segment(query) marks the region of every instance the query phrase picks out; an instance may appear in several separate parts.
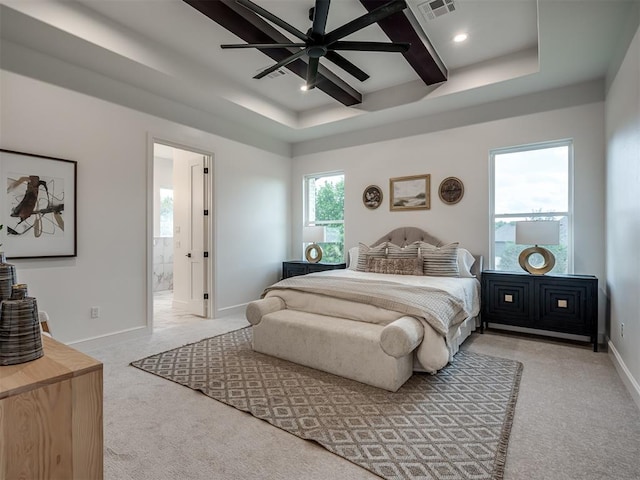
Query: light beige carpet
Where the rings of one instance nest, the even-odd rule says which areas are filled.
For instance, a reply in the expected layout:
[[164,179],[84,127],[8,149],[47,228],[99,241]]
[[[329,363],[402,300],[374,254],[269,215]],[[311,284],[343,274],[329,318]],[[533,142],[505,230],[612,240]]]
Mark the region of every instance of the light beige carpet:
[[463,351],[458,353],[451,364],[436,375],[416,374],[397,392],[392,393],[251,351],[251,328],[244,328],[132,362],[134,366],[204,393],[208,396],[251,414],[299,437],[317,442],[328,450],[386,479],[413,479],[424,478],[458,480],[475,479],[501,479],[522,368],[519,362]]

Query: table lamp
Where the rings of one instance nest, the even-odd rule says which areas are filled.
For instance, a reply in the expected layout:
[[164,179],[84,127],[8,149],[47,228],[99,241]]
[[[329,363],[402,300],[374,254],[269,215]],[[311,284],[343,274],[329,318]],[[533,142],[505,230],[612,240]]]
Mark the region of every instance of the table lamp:
[[[520,253],[518,260],[521,267],[526,271],[532,274],[542,275],[552,270],[555,264],[555,256],[547,249],[539,246],[540,244],[545,245],[555,245],[559,244],[559,221],[518,221],[516,224],[516,244],[525,245],[535,245],[525,249]],[[530,263],[530,257],[535,254],[542,255],[544,262],[542,266],[535,266]]]
[[309,243],[305,250],[305,257],[308,262],[313,263],[319,262],[322,258],[322,248],[317,243],[324,242],[325,236],[325,228],[322,226],[311,226],[303,228],[303,243]]

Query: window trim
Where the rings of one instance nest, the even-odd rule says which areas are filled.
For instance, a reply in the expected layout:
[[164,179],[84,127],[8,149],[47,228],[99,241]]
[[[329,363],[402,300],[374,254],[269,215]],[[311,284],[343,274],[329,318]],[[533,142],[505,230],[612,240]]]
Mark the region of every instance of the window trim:
[[[567,216],[567,273],[574,274],[574,157],[574,142],[572,138],[558,140],[533,143],[509,147],[490,149],[489,154],[489,263],[489,269],[495,269],[495,226],[496,218],[518,218],[535,216]],[[504,214],[496,215],[495,208],[495,156],[505,154],[559,147],[568,146],[567,166],[568,170],[568,212],[547,212]]]

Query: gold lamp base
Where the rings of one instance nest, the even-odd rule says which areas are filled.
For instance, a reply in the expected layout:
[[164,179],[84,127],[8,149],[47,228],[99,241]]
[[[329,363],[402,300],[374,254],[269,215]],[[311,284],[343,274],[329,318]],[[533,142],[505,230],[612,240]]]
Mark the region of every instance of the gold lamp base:
[[305,250],[305,257],[308,262],[313,263],[318,263],[322,258],[323,253],[322,249],[319,245],[315,243],[310,243]]
[[[536,246],[524,249],[520,254],[518,260],[521,267],[526,271],[532,274],[539,275],[543,275],[552,270],[555,265],[555,257],[549,250],[536,245]],[[530,263],[530,257],[535,254],[538,254],[542,256],[544,261],[543,266],[537,267]]]

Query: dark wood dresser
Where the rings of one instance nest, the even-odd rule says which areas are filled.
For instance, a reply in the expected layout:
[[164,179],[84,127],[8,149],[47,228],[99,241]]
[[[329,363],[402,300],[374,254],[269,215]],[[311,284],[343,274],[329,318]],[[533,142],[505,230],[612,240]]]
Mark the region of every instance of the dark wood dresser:
[[560,274],[535,275],[524,273],[495,271],[483,271],[481,276],[482,294],[482,321],[487,328],[490,323],[540,330],[543,335],[543,331],[588,336],[596,352],[598,335],[597,327],[598,299],[597,295],[598,281],[595,276]]
[[282,274],[283,278],[287,278],[300,275],[328,270],[341,269],[346,269],[346,263],[312,263],[305,261],[293,261],[284,261],[282,267]]

